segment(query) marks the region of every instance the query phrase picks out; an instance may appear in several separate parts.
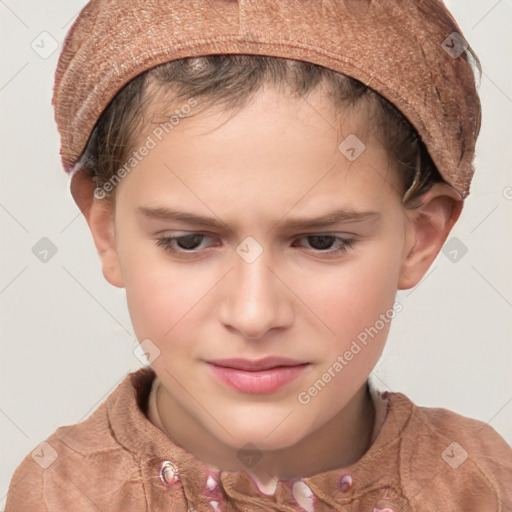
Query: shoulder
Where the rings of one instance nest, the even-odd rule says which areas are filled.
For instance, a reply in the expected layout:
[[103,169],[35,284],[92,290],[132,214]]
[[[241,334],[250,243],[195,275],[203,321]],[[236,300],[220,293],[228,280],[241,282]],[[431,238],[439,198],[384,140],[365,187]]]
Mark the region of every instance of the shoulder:
[[[119,392],[131,385],[129,375],[87,419],[75,424],[60,427],[47,438],[36,446],[20,463],[12,476],[7,495],[6,512],[38,511],[97,510],[100,503],[111,495],[114,489],[121,489],[128,482],[140,481],[140,471],[136,457],[120,443],[113,432],[110,417],[112,408],[120,403]],[[121,405],[129,407],[136,407],[135,402],[127,404],[123,401]]]
[[43,468],[37,465],[33,459],[31,454],[28,454],[18,466],[13,475],[10,482],[7,495],[5,512],[22,512],[35,510],[43,512],[47,512],[48,510],[43,497]]
[[443,408],[420,407],[414,404],[402,393],[393,393],[395,400],[410,403],[411,413],[401,435],[401,445],[400,462],[402,482],[407,493],[414,497],[415,503],[419,504],[431,501],[433,494],[437,495],[439,505],[451,510],[477,511],[481,512],[502,510],[512,506],[512,449],[502,437],[490,425]]
[[[117,462],[123,464],[129,476],[130,464],[126,464],[126,455],[119,445],[108,434],[108,428],[101,432],[98,427],[106,424],[101,420],[104,413],[102,407],[81,423],[61,427],[34,448],[20,463],[12,476],[7,495],[6,512],[39,511],[57,511],[66,510],[66,507],[85,506],[79,510],[90,510],[85,507],[88,498],[82,493],[94,485],[100,492],[102,487],[114,485],[115,472],[110,472],[108,480],[101,468],[110,467]],[[103,490],[108,494],[108,488]]]

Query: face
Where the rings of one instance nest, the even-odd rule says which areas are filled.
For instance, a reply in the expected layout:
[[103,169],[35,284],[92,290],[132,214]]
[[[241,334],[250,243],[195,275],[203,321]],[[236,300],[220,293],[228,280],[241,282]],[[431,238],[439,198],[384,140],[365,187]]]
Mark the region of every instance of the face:
[[[304,102],[269,88],[261,90],[241,111],[227,113],[208,111],[179,122],[117,186],[114,221],[117,278],[109,277],[113,284],[125,287],[130,315],[138,341],[149,340],[160,354],[151,362],[176,410],[226,445],[237,449],[250,441],[262,449],[272,450],[290,446],[309,436],[341,411],[363,385],[383,350],[405,259],[411,247],[411,234],[400,196],[401,186],[385,150],[368,130],[363,108],[337,116],[322,89],[318,89]],[[285,358],[291,367],[258,372],[238,371],[213,365],[212,361],[235,358],[253,361],[269,357]],[[192,220],[192,216],[204,217],[202,224]],[[152,134],[149,128],[141,140]]]

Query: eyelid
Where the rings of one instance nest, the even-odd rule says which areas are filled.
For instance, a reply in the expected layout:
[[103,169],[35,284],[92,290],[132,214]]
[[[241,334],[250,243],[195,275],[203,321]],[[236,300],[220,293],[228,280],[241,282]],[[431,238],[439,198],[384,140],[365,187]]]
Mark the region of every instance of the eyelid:
[[[310,232],[306,233],[302,233],[294,235],[293,240],[301,238],[316,236],[329,236],[335,238],[344,240],[357,238],[359,236],[354,233],[340,232]],[[212,238],[220,235],[213,234],[203,231],[173,231],[171,234],[158,236],[159,239],[165,238],[169,239],[184,238],[191,236],[202,236],[208,238]]]

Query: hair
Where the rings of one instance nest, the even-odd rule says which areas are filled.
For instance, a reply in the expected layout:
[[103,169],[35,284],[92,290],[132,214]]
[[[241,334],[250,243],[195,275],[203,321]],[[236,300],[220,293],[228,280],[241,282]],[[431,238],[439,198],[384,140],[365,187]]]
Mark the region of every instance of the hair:
[[[147,125],[150,110],[160,105],[170,105],[184,98],[200,98],[202,109],[214,106],[229,110],[243,107],[262,86],[269,82],[276,86],[287,86],[287,90],[299,97],[308,94],[321,85],[326,85],[334,107],[339,112],[365,103],[371,114],[369,124],[375,135],[387,150],[401,178],[403,203],[405,207],[416,208],[421,204],[420,197],[432,187],[434,183],[444,181],[416,130],[397,108],[377,92],[357,80],[319,65],[303,61],[276,57],[242,54],[218,54],[171,61],[148,70],[134,78],[119,91],[102,113],[94,128],[76,168],[91,177],[98,188],[103,188],[126,162],[134,149],[137,138]],[[116,189],[101,196],[107,201],[114,202]],[[170,92],[176,93],[170,103],[168,98]]]

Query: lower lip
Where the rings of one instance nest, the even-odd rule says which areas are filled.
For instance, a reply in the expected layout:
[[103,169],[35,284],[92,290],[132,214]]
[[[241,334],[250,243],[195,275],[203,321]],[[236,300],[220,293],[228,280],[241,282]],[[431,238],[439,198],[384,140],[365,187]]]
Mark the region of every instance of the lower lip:
[[305,369],[310,364],[306,364],[295,366],[283,366],[261,371],[249,371],[219,366],[208,363],[214,376],[219,380],[234,389],[242,393],[259,394],[273,393],[298,377]]

